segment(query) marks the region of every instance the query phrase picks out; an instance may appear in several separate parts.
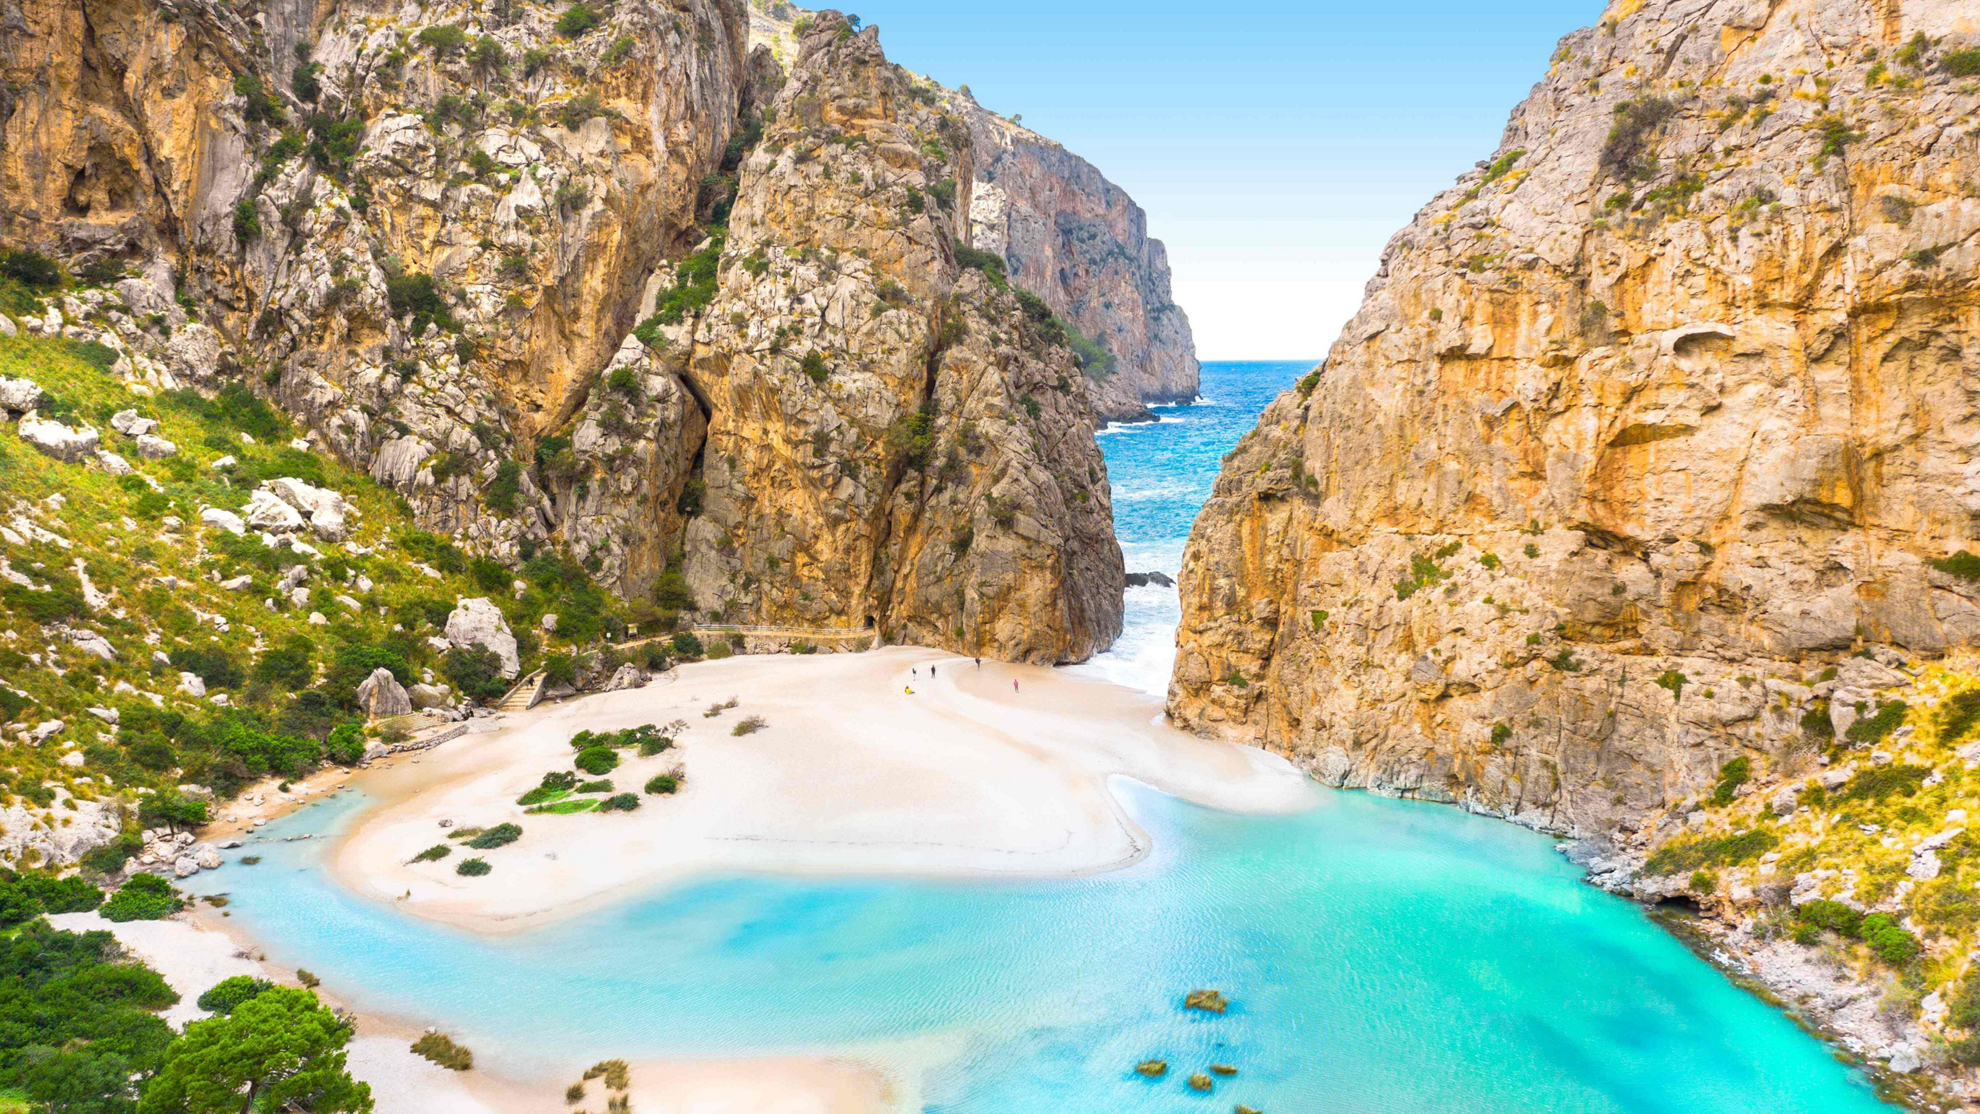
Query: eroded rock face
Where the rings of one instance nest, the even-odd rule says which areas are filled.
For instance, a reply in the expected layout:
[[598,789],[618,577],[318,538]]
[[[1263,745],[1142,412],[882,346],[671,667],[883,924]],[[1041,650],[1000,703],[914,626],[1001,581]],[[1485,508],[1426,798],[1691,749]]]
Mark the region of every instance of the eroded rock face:
[[968,237],[973,247],[1005,258],[1013,281],[1043,298],[1059,314],[1108,351],[1114,365],[1090,370],[1087,379],[1096,410],[1107,420],[1149,420],[1145,403],[1188,401],[1198,394],[1199,368],[1187,315],[1172,299],[1166,248],[1147,234],[1146,214],[1129,196],[1092,165],[1055,142],[980,106],[970,94],[946,94],[945,101],[968,124],[975,162]]
[[708,416],[695,493],[700,506],[685,529],[685,585],[702,610],[749,623],[797,627],[873,626],[888,637],[1029,662],[1083,658],[1109,644],[1120,628],[1121,569],[1094,423],[1070,350],[1046,341],[1013,298],[956,263],[952,245],[967,223],[953,186],[970,180],[972,148],[956,119],[913,95],[911,79],[883,57],[875,29],[850,35],[837,13],[825,12],[804,39],[762,142],[744,162],[714,299],[698,319],[667,329],[658,342]]
[[[1192,729],[1269,744],[1334,782],[1467,802],[1553,829],[1607,830],[1700,790],[1736,754],[1788,770],[1807,755],[1800,726],[1812,696],[1798,681],[1867,641],[1932,655],[1980,636],[1980,586],[1928,563],[1973,542],[1980,505],[1980,395],[1972,305],[1980,206],[1962,187],[1980,171],[1971,122],[1980,94],[1939,67],[1945,52],[1971,45],[1966,6],[1799,0],[1776,4],[1646,2],[1611,5],[1604,25],[1565,37],[1548,76],[1514,113],[1498,152],[1424,209],[1389,245],[1363,305],[1315,376],[1276,400],[1230,458],[1193,534],[1180,579],[1184,613],[1169,709]],[[1938,41],[1905,62],[1899,48],[1920,32]]]

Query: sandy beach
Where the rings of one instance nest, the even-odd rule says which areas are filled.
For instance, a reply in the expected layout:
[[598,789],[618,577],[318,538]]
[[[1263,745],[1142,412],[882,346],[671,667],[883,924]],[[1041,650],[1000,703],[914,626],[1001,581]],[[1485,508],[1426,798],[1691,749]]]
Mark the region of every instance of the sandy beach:
[[[218,839],[349,783],[376,799],[328,854],[336,878],[355,891],[412,914],[488,935],[520,932],[707,872],[746,871],[958,877],[1062,875],[1118,869],[1147,854],[1151,841],[1121,807],[1108,783],[1125,776],[1196,802],[1233,810],[1287,811],[1311,804],[1311,785],[1283,759],[1257,750],[1196,739],[1163,726],[1159,701],[1149,695],[1040,668],[974,661],[907,647],[854,655],[741,657],[686,666],[642,689],[600,694],[476,722],[471,733],[425,752],[396,756],[356,775],[337,770],[224,810],[237,821],[207,830]],[[937,1037],[918,1049],[853,1049],[828,1055],[634,1062],[630,1101],[645,1114],[881,1114],[915,1106],[919,1068],[946,1056]],[[572,1064],[569,1079],[511,1080],[485,1069],[455,1074],[408,1051],[421,1029],[412,1020],[362,1014],[349,1053],[353,1073],[372,1084],[380,1114],[513,1114],[563,1108],[562,1092],[588,1065]],[[259,961],[257,943],[220,911],[203,906],[175,920],[112,925],[91,913],[53,918],[66,930],[106,929],[163,975],[184,999],[166,1015],[177,1025],[204,1016],[193,1001],[227,975],[253,974],[293,986],[296,975]],[[673,796],[648,796],[634,813],[527,816],[514,801],[550,770],[572,769],[572,734],[686,721],[678,747],[645,759],[628,749],[610,777],[619,790],[637,792],[652,774],[681,769],[685,787]],[[521,824],[521,841],[481,853],[497,871],[478,880],[454,873],[461,853],[424,865],[409,860],[459,827]],[[748,715],[764,719],[763,729],[738,737],[733,727]],[[582,1108],[605,1099],[596,1082]],[[334,1006],[338,987],[318,990]]]
[[[1227,809],[1270,811],[1300,808],[1311,800],[1307,782],[1285,761],[1262,751],[1199,740],[1159,725],[1160,705],[1153,697],[1036,668],[970,661],[927,650],[893,649],[856,655],[742,657],[691,665],[644,688],[540,707],[363,778],[362,788],[381,802],[353,823],[331,859],[339,878],[353,890],[417,915],[487,934],[521,931],[695,874],[741,871],[948,876],[1033,876],[1104,871],[1132,863],[1148,851],[1148,838],[1123,811],[1106,782],[1124,775],[1190,800]],[[637,792],[655,773],[683,769],[685,788],[671,796],[651,796],[633,813],[526,816],[514,802],[548,771],[572,769],[571,735],[679,720],[688,724],[677,748],[644,759],[629,749],[610,778],[619,790]],[[409,861],[455,829],[521,824],[522,840],[481,854],[496,870],[487,878],[460,877],[453,869],[464,853],[426,864]],[[737,737],[732,729],[749,715],[767,721],[763,730]],[[711,706],[734,699],[737,707],[706,717]]]

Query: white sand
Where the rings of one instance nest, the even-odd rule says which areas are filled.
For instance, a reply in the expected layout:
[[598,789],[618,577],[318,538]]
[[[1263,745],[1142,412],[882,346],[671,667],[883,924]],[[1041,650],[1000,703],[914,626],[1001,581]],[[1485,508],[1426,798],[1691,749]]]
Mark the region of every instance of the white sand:
[[[892,649],[867,654],[745,657],[692,665],[644,689],[599,695],[476,724],[475,732],[417,756],[391,758],[359,777],[381,803],[356,820],[330,860],[345,884],[415,914],[486,933],[520,931],[701,873],[742,870],[959,876],[1068,874],[1119,868],[1148,853],[1149,838],[1122,809],[1108,783],[1124,775],[1192,800],[1232,810],[1287,811],[1311,804],[1311,785],[1285,761],[1258,750],[1196,739],[1162,726],[1160,702],[1144,694],[1036,668],[971,662],[928,650]],[[632,1065],[631,1106],[644,1114],[869,1114],[919,1108],[919,1071],[955,1052],[933,1034],[902,1046],[776,1058],[642,1062]],[[568,1079],[509,1081],[486,1070],[452,1073],[409,1053],[416,1029],[394,1019],[363,1016],[349,1053],[352,1073],[372,1084],[380,1114],[519,1114],[564,1109],[563,1091],[588,1065],[572,1064]],[[570,735],[675,720],[689,723],[679,748],[643,760],[630,751],[610,776],[619,790],[638,792],[652,774],[684,767],[687,786],[673,797],[646,796],[636,813],[525,816],[513,802],[550,770],[571,770]],[[232,927],[203,909],[204,926],[184,920],[107,925],[91,913],[55,919],[66,927],[110,927],[186,997],[173,1019],[199,1016],[191,1000],[222,977],[243,972],[293,982],[237,955]],[[519,822],[525,836],[505,848],[471,853],[445,839],[444,818],[457,827]],[[333,786],[341,775],[263,799],[262,818]],[[458,877],[455,864],[478,852],[495,867],[482,879]],[[457,849],[438,863],[408,865],[412,854],[441,841]],[[602,1110],[606,1091],[594,1080],[576,1109]],[[768,720],[765,730],[738,738],[731,727],[752,714]],[[702,711],[733,696],[740,706],[710,719]]]
[[[969,662],[932,651],[895,649],[857,655],[743,657],[683,667],[675,680],[536,709],[364,779],[384,803],[356,821],[334,854],[333,865],[346,885],[411,913],[487,933],[526,929],[695,874],[744,870],[954,876],[1071,874],[1119,868],[1147,853],[1147,837],[1122,810],[1106,781],[1123,774],[1192,800],[1232,809],[1285,810],[1308,804],[1310,788],[1288,763],[1263,751],[1200,740],[1158,725],[1159,703],[1131,690],[1061,677],[1050,670]],[[631,750],[609,776],[619,790],[638,792],[652,774],[684,767],[686,787],[674,796],[646,796],[636,813],[527,816],[514,801],[550,770],[570,770],[572,734],[679,720],[689,724],[679,748],[642,760]],[[504,848],[474,853],[447,839],[443,819],[459,827],[520,823],[523,839]],[[454,865],[473,853],[486,858],[495,873],[481,878],[460,877]],[[410,864],[416,852],[449,841],[456,851],[438,862]],[[737,738],[730,729],[751,714],[768,720],[765,730]],[[740,706],[708,719],[703,710],[732,696]]]
[[[180,1002],[161,1015],[176,1027],[210,1016],[196,1005],[197,997],[224,978],[245,974],[295,986],[294,973],[275,971],[248,955],[236,939],[185,917],[154,921],[109,922],[92,912],[50,916],[51,925],[70,932],[109,930],[126,950],[157,971],[180,996]],[[348,1065],[355,1077],[372,1084],[378,1114],[492,1114],[496,1108],[476,1098],[467,1090],[467,1077],[440,1067],[409,1051],[414,1033],[374,1018],[359,1018],[358,1033],[348,1047]],[[334,997],[322,995],[334,1005]]]

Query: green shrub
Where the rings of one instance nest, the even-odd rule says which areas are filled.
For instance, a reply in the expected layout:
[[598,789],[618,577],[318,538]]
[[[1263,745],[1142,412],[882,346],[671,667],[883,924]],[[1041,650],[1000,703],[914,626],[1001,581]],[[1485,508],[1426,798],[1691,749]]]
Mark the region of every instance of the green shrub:
[[231,1014],[239,1005],[275,988],[274,984],[267,980],[245,975],[236,975],[221,980],[202,994],[196,1001],[200,1009],[217,1014]]
[[1753,861],[1780,844],[1779,837],[1762,828],[1717,837],[1681,838],[1670,841],[1658,848],[1645,862],[1644,872],[1655,875],[1668,875],[1705,867],[1726,867]]
[[959,265],[982,272],[992,287],[999,291],[1007,291],[1009,287],[1006,261],[1001,257],[992,252],[976,249],[958,239],[954,244],[956,258]]
[[175,893],[169,883],[159,876],[148,874],[138,874],[133,876],[101,906],[99,913],[104,919],[119,923],[137,920],[158,920],[179,912],[186,905]]
[[496,475],[484,491],[484,498],[489,507],[505,515],[515,513],[521,489],[521,465],[514,461],[504,460],[498,466]]
[[1895,966],[1902,966],[1918,955],[1922,946],[1914,935],[1897,924],[1896,920],[1888,914],[1875,913],[1864,917],[1859,927],[1859,934],[1863,940],[1880,958]]
[[354,720],[335,725],[329,733],[324,745],[324,758],[341,765],[350,766],[361,762],[366,745],[362,724]]
[[621,793],[600,802],[596,811],[602,812],[623,811],[632,811],[637,809],[641,803],[638,795],[631,793]]
[[671,640],[671,644],[676,654],[688,657],[701,657],[705,652],[704,647],[698,638],[689,632],[681,632],[674,635]]
[[411,862],[417,863],[437,861],[451,854],[452,848],[445,844],[436,844],[422,851],[413,857]]
[[464,860],[456,866],[456,873],[463,876],[474,877],[484,876],[492,872],[492,867],[484,860],[478,857]]
[[61,285],[63,278],[61,266],[48,256],[30,249],[0,249],[0,276],[32,288],[51,289]]
[[474,1057],[469,1049],[455,1042],[448,1036],[438,1033],[425,1033],[411,1045],[411,1051],[443,1067],[457,1071],[471,1070]]
[[1852,743],[1867,745],[1877,743],[1903,723],[1908,707],[1904,701],[1894,700],[1881,704],[1873,716],[1860,719],[1853,723],[1845,733],[1845,738]]
[[574,3],[561,14],[555,25],[556,32],[567,38],[574,38],[582,35],[598,26],[603,20],[602,14],[583,3]]
[[138,815],[140,824],[146,827],[197,827],[208,822],[209,808],[204,801],[188,796],[175,787],[146,795],[139,802]]
[[1973,689],[1953,694],[1942,703],[1942,719],[1938,738],[1941,744],[1949,746],[1959,742],[1980,720],[1980,689]]
[[576,775],[567,771],[551,771],[544,774],[538,786],[533,788],[517,799],[516,804],[524,806],[535,805],[558,799],[570,792],[577,783]]
[[643,789],[647,794],[658,795],[666,795],[676,793],[680,786],[680,780],[678,776],[673,774],[660,774],[654,776],[647,781]]
[[619,758],[616,752],[608,747],[590,747],[578,753],[573,763],[582,771],[595,775],[607,774],[619,764]]
[[504,822],[486,830],[465,843],[469,848],[479,850],[495,849],[515,842],[522,834],[522,829],[516,824]]
[[1743,755],[1726,762],[1719,771],[1719,778],[1711,798],[1713,804],[1723,806],[1732,802],[1740,786],[1747,782],[1751,775],[1751,762]]
[[1600,152],[1599,165],[1607,173],[1623,177],[1647,177],[1654,172],[1654,158],[1645,163],[1652,137],[1658,128],[1677,111],[1675,104],[1662,97],[1645,95],[1617,104],[1615,111],[1615,120]]
[[510,686],[503,677],[501,659],[493,650],[477,645],[465,648],[456,647],[448,652],[441,660],[441,672],[453,687],[471,700],[486,702],[502,698]]
[[1942,70],[1956,77],[1969,77],[1980,76],[1980,50],[1971,48],[1946,52],[1941,58],[1939,64]]
[[608,778],[602,778],[595,780],[584,781],[576,784],[576,792],[580,794],[609,794],[614,792],[615,787],[613,782]]
[[443,59],[459,51],[467,45],[469,37],[463,29],[454,25],[434,25],[422,29],[416,37],[416,41],[422,46],[429,48],[435,56]]
[[1850,778],[1836,795],[1837,800],[1871,800],[1880,802],[1893,795],[1908,797],[1915,795],[1931,772],[1930,768],[1914,765],[1895,764],[1860,770]]
[[1862,921],[1862,914],[1842,903],[1819,898],[1799,906],[1796,911],[1797,919],[1821,929],[1825,929],[1845,936],[1856,937]]

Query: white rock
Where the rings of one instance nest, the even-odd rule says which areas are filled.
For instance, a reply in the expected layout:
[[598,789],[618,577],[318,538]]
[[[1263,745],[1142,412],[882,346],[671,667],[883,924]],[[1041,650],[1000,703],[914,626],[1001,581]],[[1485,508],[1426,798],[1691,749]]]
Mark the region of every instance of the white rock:
[[245,523],[237,514],[218,508],[209,507],[201,509],[200,520],[208,525],[223,529],[237,536],[243,535],[246,531]]
[[294,507],[263,487],[253,492],[244,511],[244,517],[248,525],[256,529],[277,533],[287,533],[302,529],[306,523],[302,514]]
[[448,619],[444,630],[454,649],[481,646],[495,653],[502,662],[502,677],[513,678],[520,671],[516,640],[500,611],[486,598],[461,599]]
[[96,454],[97,463],[107,472],[114,476],[121,476],[131,474],[134,470],[127,460],[118,454],[104,449],[99,449]]
[[60,720],[47,720],[38,724],[28,733],[34,744],[41,744],[64,728],[64,722]]
[[414,684],[407,692],[414,707],[420,710],[451,707],[454,703],[450,688],[428,683]]
[[557,629],[558,621],[558,616],[554,613],[545,613],[540,620],[540,625],[541,629],[547,632],[553,632]]
[[91,706],[87,709],[88,713],[107,723],[114,725],[120,723],[120,713],[117,709]]
[[0,408],[15,412],[25,412],[35,410],[40,404],[42,391],[39,385],[29,379],[0,376]]
[[216,470],[227,468],[232,466],[238,463],[237,458],[231,454],[224,455],[211,463],[210,468]]
[[154,419],[140,416],[135,409],[126,409],[113,415],[110,422],[112,429],[125,436],[134,438],[153,433],[158,429],[159,423]]
[[58,422],[42,419],[33,411],[22,416],[17,426],[17,432],[22,439],[46,455],[65,462],[74,463],[93,456],[99,446],[99,435],[95,430],[86,426],[80,429],[75,429]]
[[70,751],[62,756],[59,760],[59,764],[65,767],[76,768],[83,767],[86,763],[85,755],[78,751]]
[[252,577],[244,574],[220,582],[220,587],[229,591],[243,591],[252,585]]
[[145,434],[134,439],[135,450],[139,455],[148,459],[163,459],[176,455],[178,449],[175,443],[152,434]]
[[413,710],[413,704],[406,691],[389,670],[381,667],[359,684],[356,691],[358,702],[371,718],[378,719],[410,714]]
[[177,690],[195,697],[204,697],[206,693],[206,686],[202,679],[196,674],[182,670],[179,674],[180,683]]

